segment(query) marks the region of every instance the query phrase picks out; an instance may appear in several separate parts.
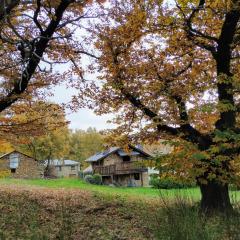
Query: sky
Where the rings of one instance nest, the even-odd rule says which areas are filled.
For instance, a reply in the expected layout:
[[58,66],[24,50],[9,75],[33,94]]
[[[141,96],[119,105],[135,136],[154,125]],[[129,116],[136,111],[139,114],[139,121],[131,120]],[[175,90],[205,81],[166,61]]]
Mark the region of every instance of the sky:
[[[69,122],[70,120],[69,128],[73,130],[81,129],[82,130],[86,130],[91,127],[97,129],[98,131],[107,129],[112,128],[115,126],[107,122],[107,121],[112,119],[114,115],[110,115],[98,116],[91,110],[86,108],[81,108],[83,109],[80,109],[76,112],[71,112],[70,110],[66,110],[66,117]],[[65,104],[70,102],[72,98],[72,96],[78,93],[76,89],[71,88],[67,88],[62,82],[61,86],[57,86],[52,89],[51,94],[53,90],[53,97],[50,97],[50,101],[52,101],[61,105],[65,103]],[[59,65],[55,65],[53,70],[59,73],[64,73],[70,66],[67,64],[61,64]],[[82,59],[82,66],[85,67],[90,63],[89,58],[83,55],[81,59]],[[83,76],[87,79],[92,79],[93,77],[97,78],[97,76],[90,76],[87,74]]]
[[[93,127],[97,129],[98,130],[102,130],[115,127],[111,124],[110,124],[106,122],[112,118],[112,116],[111,115],[99,116],[96,115],[93,111],[86,108],[82,108],[84,109],[80,109],[76,112],[67,111],[66,119],[70,121],[69,127],[74,130],[79,129],[85,130],[89,128],[89,127]],[[54,89],[54,96],[50,99],[53,101],[60,104],[69,102],[71,98],[71,97],[74,93],[74,89],[65,89],[67,88],[63,86],[59,86]]]

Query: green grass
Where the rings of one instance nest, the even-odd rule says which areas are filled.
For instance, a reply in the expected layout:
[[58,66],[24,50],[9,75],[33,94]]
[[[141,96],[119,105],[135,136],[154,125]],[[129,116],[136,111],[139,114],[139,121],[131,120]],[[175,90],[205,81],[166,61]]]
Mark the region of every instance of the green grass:
[[52,188],[77,189],[75,188],[94,192],[101,193],[108,195],[116,195],[125,197],[148,198],[148,199],[159,198],[159,196],[169,197],[173,197],[177,195],[189,196],[197,200],[200,199],[200,192],[198,188],[182,189],[160,190],[149,187],[112,187],[108,186],[96,185],[89,184],[79,179],[72,179],[63,178],[59,179],[37,179],[33,180],[13,179],[1,179],[0,184],[8,184],[27,185],[45,187]]
[[[45,179],[26,180],[20,179],[1,179],[0,184],[9,184],[38,186],[42,187],[53,188],[76,189],[80,189],[89,191],[99,193],[110,196],[131,197],[141,199],[156,199],[160,197],[164,197],[173,198],[177,195],[189,197],[197,201],[200,200],[200,192],[199,188],[179,189],[173,189],[167,190],[163,189],[159,190],[148,187],[118,187],[102,186],[89,184],[79,179],[72,179],[63,178],[59,179],[51,179],[53,180]],[[230,194],[233,201],[240,201],[240,191],[231,191]]]

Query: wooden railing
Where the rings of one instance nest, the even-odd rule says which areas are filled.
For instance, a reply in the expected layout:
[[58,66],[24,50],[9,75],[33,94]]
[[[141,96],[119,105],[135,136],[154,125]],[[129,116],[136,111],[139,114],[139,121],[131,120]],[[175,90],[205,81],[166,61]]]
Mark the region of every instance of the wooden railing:
[[110,165],[106,166],[96,166],[92,169],[94,170],[94,174],[107,175],[111,175],[115,174],[116,170],[116,165]]
[[104,166],[94,166],[93,169],[95,174],[106,175],[111,175],[118,174],[142,172],[147,170],[147,168],[142,164],[138,161],[129,161],[131,162],[126,162],[120,163]]

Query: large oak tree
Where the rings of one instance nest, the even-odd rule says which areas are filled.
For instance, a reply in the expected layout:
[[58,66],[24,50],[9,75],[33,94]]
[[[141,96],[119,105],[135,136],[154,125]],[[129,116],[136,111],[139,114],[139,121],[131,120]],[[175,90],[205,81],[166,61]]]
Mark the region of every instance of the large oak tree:
[[192,166],[197,170],[196,179],[202,194],[201,205],[203,209],[232,209],[227,187],[236,175],[235,167],[239,152],[239,91],[240,75],[239,66],[240,48],[240,0],[234,0],[196,0],[192,1],[184,0],[172,1],[150,0],[134,0],[128,1],[112,0],[103,10],[103,15],[100,22],[95,23],[91,30],[92,38],[96,39],[95,44],[100,54],[96,67],[100,75],[99,79],[102,83],[97,85],[95,90],[96,94],[88,94],[89,98],[93,96],[95,101],[92,106],[100,114],[112,112],[117,114],[115,121],[119,126],[115,131],[117,136],[122,135],[126,136],[130,132],[136,134],[143,139],[150,138],[179,139],[195,146],[195,152],[192,156],[196,161]]

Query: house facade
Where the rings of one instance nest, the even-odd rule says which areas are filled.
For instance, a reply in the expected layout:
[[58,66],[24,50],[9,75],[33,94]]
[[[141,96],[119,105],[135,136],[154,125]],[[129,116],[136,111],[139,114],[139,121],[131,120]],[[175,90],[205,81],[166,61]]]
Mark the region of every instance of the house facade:
[[[61,177],[78,177],[78,176],[80,169],[80,163],[76,161],[70,160],[60,160],[54,159],[56,160],[50,160],[49,165],[49,173],[48,171],[49,176],[60,178]],[[47,165],[47,161],[46,160],[45,165]]]
[[149,184],[148,168],[145,165],[145,161],[151,157],[151,156],[140,148],[134,146],[130,146],[129,152],[126,152],[122,149],[118,147],[113,147],[103,152],[98,153],[87,159],[86,162],[90,163],[92,170],[93,174],[101,174],[102,178],[104,184],[115,184],[121,186],[148,186]]
[[33,179],[38,178],[42,178],[44,174],[44,167],[35,159],[34,158],[22,153],[18,151],[13,151],[4,155],[0,156],[0,172],[3,171],[8,172],[10,177],[17,178]]

